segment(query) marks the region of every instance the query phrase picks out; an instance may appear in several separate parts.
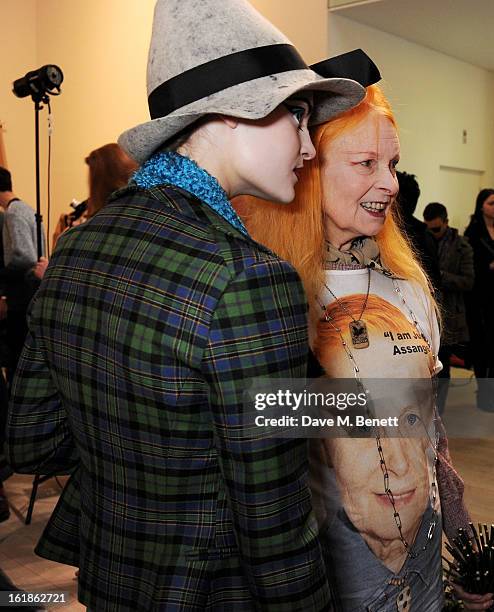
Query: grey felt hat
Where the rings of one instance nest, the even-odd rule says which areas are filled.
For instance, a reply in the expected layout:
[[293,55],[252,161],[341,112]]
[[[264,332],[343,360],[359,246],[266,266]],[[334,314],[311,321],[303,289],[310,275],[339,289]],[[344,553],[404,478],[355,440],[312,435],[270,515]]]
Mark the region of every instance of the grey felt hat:
[[202,116],[214,113],[249,119],[259,119],[266,116],[291,95],[300,90],[313,90],[315,94],[311,124],[320,123],[358,104],[366,94],[363,87],[354,81],[344,78],[324,78],[309,68],[288,39],[245,0],[157,0],[154,16],[152,36],[148,59],[147,82],[148,98],[151,120],[129,129],[120,136],[119,143],[126,152],[138,162],[143,162],[159,147]]

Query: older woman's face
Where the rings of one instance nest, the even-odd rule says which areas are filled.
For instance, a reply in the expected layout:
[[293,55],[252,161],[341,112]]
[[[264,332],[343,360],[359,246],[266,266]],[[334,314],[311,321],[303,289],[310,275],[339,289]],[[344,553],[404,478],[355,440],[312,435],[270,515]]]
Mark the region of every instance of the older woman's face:
[[[323,443],[329,460],[334,467],[343,507],[352,523],[363,535],[377,540],[388,541],[398,539],[399,535],[393,515],[394,509],[384,489],[382,469],[375,439],[354,439],[336,438],[326,439]],[[393,493],[395,505],[402,521],[403,534],[408,541],[413,540],[427,506],[429,497],[429,475],[426,456],[427,439],[421,437],[409,438],[382,438],[381,443],[389,476],[390,487]],[[404,417],[417,417],[416,410],[405,411]],[[417,419],[417,430],[422,427],[421,422]]]
[[371,113],[351,131],[347,131],[333,141],[329,149],[324,154],[321,171],[326,238],[337,248],[343,247],[354,238],[361,236],[374,236],[381,230],[391,204],[398,191],[398,183],[396,177],[396,166],[399,160],[400,148],[396,130],[388,119],[377,113]]

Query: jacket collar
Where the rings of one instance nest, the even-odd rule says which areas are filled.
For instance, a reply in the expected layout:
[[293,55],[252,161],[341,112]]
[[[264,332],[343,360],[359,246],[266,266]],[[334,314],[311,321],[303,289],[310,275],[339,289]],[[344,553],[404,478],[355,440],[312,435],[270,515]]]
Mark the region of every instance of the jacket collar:
[[171,184],[164,184],[152,187],[144,190],[131,182],[129,185],[114,193],[108,201],[112,201],[125,195],[139,192],[144,193],[149,197],[159,202],[166,208],[175,210],[184,216],[208,225],[214,228],[223,234],[232,238],[240,240],[250,245],[254,245],[261,251],[277,256],[267,247],[235,228],[230,223],[217,213],[204,202],[186,190]]

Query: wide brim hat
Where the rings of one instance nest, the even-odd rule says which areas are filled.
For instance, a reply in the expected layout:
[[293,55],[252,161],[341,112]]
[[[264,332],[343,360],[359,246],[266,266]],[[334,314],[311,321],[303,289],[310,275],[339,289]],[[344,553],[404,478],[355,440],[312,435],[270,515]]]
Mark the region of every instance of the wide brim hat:
[[132,158],[141,163],[160,147],[188,126],[207,114],[222,114],[245,119],[260,119],[265,117],[284,101],[298,91],[309,90],[314,91],[314,108],[310,124],[321,123],[355,106],[363,99],[365,92],[361,84],[346,78],[325,78],[309,68],[288,39],[245,0],[158,0],[155,9],[147,75],[148,101],[151,119],[124,132],[117,141]]

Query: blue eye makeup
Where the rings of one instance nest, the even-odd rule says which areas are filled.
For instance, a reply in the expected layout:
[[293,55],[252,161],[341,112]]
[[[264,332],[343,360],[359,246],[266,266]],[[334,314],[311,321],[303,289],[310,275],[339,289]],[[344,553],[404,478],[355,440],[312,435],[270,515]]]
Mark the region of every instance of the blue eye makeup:
[[283,104],[287,109],[295,118],[300,127],[304,119],[308,114],[307,108],[288,103]]
[[305,115],[305,109],[296,107],[291,108],[293,109],[289,109],[296,118],[299,124],[301,124],[303,119]]

